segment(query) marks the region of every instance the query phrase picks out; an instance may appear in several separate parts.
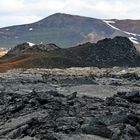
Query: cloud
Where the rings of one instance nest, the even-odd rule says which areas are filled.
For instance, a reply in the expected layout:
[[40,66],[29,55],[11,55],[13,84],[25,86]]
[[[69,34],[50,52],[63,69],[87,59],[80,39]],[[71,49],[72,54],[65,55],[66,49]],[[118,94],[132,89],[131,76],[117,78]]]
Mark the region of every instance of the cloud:
[[10,15],[10,12],[17,12],[21,10],[19,9],[23,9],[24,5],[23,4],[23,0],[0,0],[0,12],[3,13],[7,13],[8,14],[9,13]]
[[22,16],[18,15],[20,16],[17,15],[13,16],[15,15],[11,16],[10,16],[6,15],[8,16],[0,16],[0,20],[1,22],[0,23],[1,27],[12,26],[13,25],[17,25],[21,24],[30,23],[40,20],[40,17],[33,15],[26,16],[28,15],[24,16]]
[[[76,0],[78,1],[72,0],[70,0],[65,2],[65,7],[63,11],[66,12],[80,14],[86,16],[88,16],[98,18],[117,18],[121,19],[128,18],[136,18],[136,19],[140,18],[139,11],[140,13],[140,1],[138,0],[132,0],[134,1],[128,0]],[[72,3],[74,3],[73,5],[72,7]]]
[[140,14],[139,16],[140,10],[140,1],[138,0],[88,0],[0,0],[0,27],[9,25],[25,23],[29,23],[40,19],[57,12],[61,12],[71,14],[86,16],[97,18],[114,18],[125,19],[127,18],[140,19]]

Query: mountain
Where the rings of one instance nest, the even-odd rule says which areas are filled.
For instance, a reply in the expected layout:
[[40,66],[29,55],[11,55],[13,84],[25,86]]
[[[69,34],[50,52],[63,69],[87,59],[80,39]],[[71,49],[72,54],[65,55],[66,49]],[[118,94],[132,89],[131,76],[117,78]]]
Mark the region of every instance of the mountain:
[[128,38],[124,37],[119,37],[119,36],[112,39],[105,39],[101,40],[96,43],[86,43],[75,47],[67,48],[60,48],[53,44],[48,44],[46,47],[44,44],[43,48],[54,48],[52,49],[40,49],[40,45],[35,45],[31,47],[30,45],[26,43],[19,45],[12,49],[2,58],[1,59],[0,64],[0,68],[4,70],[5,66],[9,68],[57,68],[78,67],[112,67],[116,66],[127,67],[136,67],[140,66],[140,54],[136,49],[133,44]]
[[124,31],[130,32],[131,33],[140,34],[140,20],[130,20],[132,19],[121,20],[113,19],[111,23],[110,24]]
[[10,48],[16,46],[14,45],[20,44],[24,42],[32,42],[35,44],[39,44],[41,43],[46,44],[53,43],[64,48],[75,46],[86,42],[90,42],[95,43],[99,40],[106,38],[112,38],[116,36],[122,36],[129,37],[133,42],[137,43],[140,41],[139,37],[134,34],[123,31],[122,30],[115,27],[113,27],[117,25],[112,25],[106,20],[92,18],[79,16],[72,15],[59,13],[56,13],[35,23],[22,25],[13,26],[2,28],[0,28],[0,47],[6,47]]

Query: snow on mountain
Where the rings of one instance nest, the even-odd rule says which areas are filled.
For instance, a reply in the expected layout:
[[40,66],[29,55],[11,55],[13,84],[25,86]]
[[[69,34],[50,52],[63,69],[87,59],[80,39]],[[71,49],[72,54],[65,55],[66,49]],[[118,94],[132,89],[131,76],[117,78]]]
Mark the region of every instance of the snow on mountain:
[[34,46],[35,44],[30,42],[26,42],[28,43],[30,47]]
[[131,41],[136,44],[140,44],[139,43],[136,38],[132,37],[129,37],[130,41]]
[[32,31],[33,29],[34,28],[29,28],[29,31]]
[[111,23],[115,21],[102,20],[104,21],[102,22],[104,22],[109,26],[116,30],[122,31],[118,28],[117,28],[110,24]]
[[111,23],[115,23],[115,21],[107,20],[103,20],[103,22],[104,22],[109,26],[116,30],[120,31],[131,36],[129,38],[133,43],[138,44],[140,43],[137,39],[136,37],[140,37],[140,34],[136,34],[124,31],[110,24]]
[[[86,43],[87,42],[91,42],[95,43],[102,39],[107,38],[112,38],[116,36],[132,37],[136,38],[139,43],[140,41],[140,19],[137,26],[136,24],[136,30],[135,28],[135,24],[133,27],[132,25],[133,21],[129,26],[129,21],[121,21],[125,23],[121,24],[120,22],[118,26],[118,21],[117,19],[113,20],[114,19],[103,20],[95,18],[84,17],[75,15],[57,13],[52,15],[51,15],[39,21],[29,24],[12,26],[8,27],[0,28],[0,47],[11,48],[22,42],[32,42],[36,44],[43,44],[39,42],[47,42],[47,44],[52,43],[56,44],[61,47],[64,48],[75,46],[78,44]],[[127,24],[127,28],[125,28],[126,23]],[[134,28],[134,30],[130,28],[130,27]],[[124,28],[122,27],[120,26],[124,26]],[[139,30],[138,32],[136,31]],[[31,46],[33,45],[32,43]]]

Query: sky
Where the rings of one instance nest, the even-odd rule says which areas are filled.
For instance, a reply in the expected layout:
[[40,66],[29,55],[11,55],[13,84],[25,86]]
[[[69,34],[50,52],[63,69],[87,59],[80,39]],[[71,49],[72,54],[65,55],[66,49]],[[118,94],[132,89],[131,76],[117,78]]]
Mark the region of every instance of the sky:
[[96,18],[107,19],[115,18],[118,19],[140,19],[140,0],[0,0],[0,27],[23,24],[30,23],[37,21],[55,13],[65,13],[69,14],[78,15]]

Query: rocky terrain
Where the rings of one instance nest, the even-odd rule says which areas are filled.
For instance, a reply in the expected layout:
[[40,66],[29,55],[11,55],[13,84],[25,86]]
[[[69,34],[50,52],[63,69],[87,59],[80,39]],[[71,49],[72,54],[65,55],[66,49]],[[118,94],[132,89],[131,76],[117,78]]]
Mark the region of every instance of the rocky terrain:
[[111,68],[101,68],[103,69],[88,67],[90,68],[80,68],[58,69],[17,69],[8,71],[5,73],[0,73],[0,139],[3,140],[59,140],[108,140],[139,140],[140,138],[140,68],[129,68],[129,69],[117,67]]
[[87,43],[79,45],[74,47],[68,48],[61,48],[57,46],[54,44],[50,44],[44,45],[42,44],[30,46],[29,43],[25,43],[18,45],[10,50],[7,54],[0,59],[0,71],[1,71],[13,68],[58,68],[79,67],[101,67],[99,68],[108,67],[118,66],[123,67],[139,67],[140,65],[140,52],[136,50],[133,43],[127,38],[125,37],[120,37],[118,36],[112,39],[107,38],[99,41],[96,43]]
[[31,53],[38,52],[36,53],[43,52],[49,52],[54,50],[58,50],[61,48],[59,47],[54,44],[45,44],[47,45],[41,44],[36,45],[34,44],[30,44],[30,42],[27,42],[20,44],[16,46],[15,47],[10,49],[7,53],[8,54],[4,54],[9,57],[9,56],[11,57],[19,55],[26,53]]

